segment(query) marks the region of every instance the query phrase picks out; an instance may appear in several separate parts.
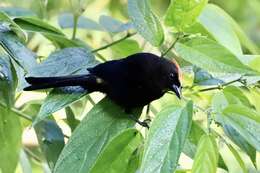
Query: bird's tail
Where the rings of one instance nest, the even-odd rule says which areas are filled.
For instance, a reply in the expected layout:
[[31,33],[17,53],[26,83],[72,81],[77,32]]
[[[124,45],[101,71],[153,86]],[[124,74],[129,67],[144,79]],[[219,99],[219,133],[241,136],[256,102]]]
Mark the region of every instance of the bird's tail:
[[25,88],[24,87],[24,91],[28,91],[42,89],[52,88],[70,86],[81,86],[85,88],[84,86],[88,86],[89,84],[90,88],[95,82],[96,84],[96,80],[95,76],[88,74],[90,75],[75,75],[69,76],[51,77],[28,77],[24,79],[31,85]]

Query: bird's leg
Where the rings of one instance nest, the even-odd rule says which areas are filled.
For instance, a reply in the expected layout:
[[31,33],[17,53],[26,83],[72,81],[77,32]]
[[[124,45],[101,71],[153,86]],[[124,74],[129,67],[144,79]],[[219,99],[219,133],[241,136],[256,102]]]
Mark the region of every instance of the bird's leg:
[[147,106],[146,113],[146,120],[145,118],[144,122],[149,122],[147,123],[151,122],[150,115],[149,117],[150,107],[150,102]]
[[130,118],[140,125],[147,128],[148,130],[149,128],[149,124],[148,126],[147,120],[141,121],[135,117],[131,114],[130,113]]

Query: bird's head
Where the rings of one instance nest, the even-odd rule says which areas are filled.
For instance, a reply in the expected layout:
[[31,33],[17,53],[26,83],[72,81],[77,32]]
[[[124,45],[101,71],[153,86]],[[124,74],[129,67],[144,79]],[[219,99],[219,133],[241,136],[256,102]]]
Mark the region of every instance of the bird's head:
[[166,60],[166,58],[164,62],[163,60],[162,71],[164,77],[163,81],[165,89],[165,91],[173,91],[180,100],[181,96],[181,79],[182,77],[180,67],[176,61],[174,60]]

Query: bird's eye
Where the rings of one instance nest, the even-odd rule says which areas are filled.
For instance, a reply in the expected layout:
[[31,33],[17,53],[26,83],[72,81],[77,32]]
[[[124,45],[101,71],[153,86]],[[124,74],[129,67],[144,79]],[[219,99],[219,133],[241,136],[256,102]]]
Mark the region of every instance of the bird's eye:
[[172,80],[174,78],[174,74],[172,73],[170,73],[169,76]]

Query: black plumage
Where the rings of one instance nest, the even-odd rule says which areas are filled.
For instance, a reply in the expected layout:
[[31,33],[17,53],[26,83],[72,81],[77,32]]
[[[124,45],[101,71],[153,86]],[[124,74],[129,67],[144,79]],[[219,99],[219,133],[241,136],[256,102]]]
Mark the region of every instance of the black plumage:
[[129,56],[123,59],[108,61],[88,69],[89,74],[85,75],[81,75],[54,77],[29,77],[25,80],[31,85],[25,88],[26,91],[39,89],[60,87],[69,86],[80,86],[86,89],[90,92],[98,91],[107,94],[108,97],[126,110],[129,111],[134,108],[144,106],[157,99],[163,96],[165,92],[172,90],[180,98],[181,91],[180,70],[177,63],[164,58],[162,58],[150,53],[138,53]]

